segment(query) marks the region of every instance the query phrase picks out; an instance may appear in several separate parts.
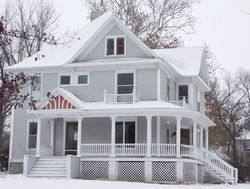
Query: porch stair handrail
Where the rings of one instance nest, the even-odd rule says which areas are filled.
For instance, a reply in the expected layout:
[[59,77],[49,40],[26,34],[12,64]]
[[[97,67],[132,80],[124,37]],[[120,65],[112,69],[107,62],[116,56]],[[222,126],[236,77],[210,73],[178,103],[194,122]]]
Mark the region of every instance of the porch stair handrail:
[[217,172],[225,178],[228,183],[234,184],[238,182],[238,170],[239,169],[235,168],[228,163],[217,156],[216,154],[209,151],[204,148],[203,148],[199,150],[200,153],[198,158],[199,158],[211,167],[211,169]]

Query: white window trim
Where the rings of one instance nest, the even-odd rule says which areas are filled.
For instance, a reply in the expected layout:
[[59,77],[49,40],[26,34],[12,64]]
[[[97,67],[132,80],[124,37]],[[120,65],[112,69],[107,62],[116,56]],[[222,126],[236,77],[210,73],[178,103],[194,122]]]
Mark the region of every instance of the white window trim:
[[[30,123],[32,122],[36,122],[38,127],[38,122],[40,122],[36,119],[28,119],[27,121],[27,125],[26,140],[26,148],[27,152],[29,150],[36,150],[36,148],[29,148],[29,135]],[[36,146],[37,148],[37,143]]]
[[123,122],[123,143],[121,144],[125,144],[125,131],[124,133],[125,129],[125,122],[135,122],[135,144],[137,144],[138,140],[137,134],[138,132],[138,117],[118,117],[115,122]]
[[115,83],[114,90],[115,94],[118,94],[118,89],[117,91],[118,86],[117,88],[118,82],[118,74],[127,73],[133,73],[133,77],[135,77],[133,79],[134,91],[136,91],[136,70],[116,70],[115,73]]
[[[108,35],[110,36],[106,36],[105,39],[105,57],[112,57],[119,56],[117,57],[126,56],[126,40],[127,42],[126,37],[125,35]],[[120,55],[117,55],[117,38],[124,38],[124,54]],[[114,54],[112,55],[107,55],[107,40],[109,39],[114,39]]]
[[192,103],[191,102],[191,98],[193,97],[192,93],[191,84],[187,82],[180,82],[182,83],[177,83],[176,92],[176,98],[178,102],[179,98],[179,86],[188,86],[188,104]]
[[[74,72],[70,73],[64,73],[58,74],[58,86],[62,87],[75,86],[89,86],[90,84],[90,73],[88,72]],[[87,77],[87,83],[85,84],[78,84],[78,76],[80,76],[81,75],[86,75]],[[61,84],[61,76],[70,76],[70,84]]]

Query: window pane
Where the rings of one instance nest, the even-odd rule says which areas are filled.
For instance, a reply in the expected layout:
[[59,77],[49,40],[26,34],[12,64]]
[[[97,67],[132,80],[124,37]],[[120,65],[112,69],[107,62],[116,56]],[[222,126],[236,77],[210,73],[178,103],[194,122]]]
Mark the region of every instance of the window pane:
[[107,39],[107,50],[106,55],[114,55],[114,39]]
[[125,122],[125,143],[135,143],[135,122]]
[[135,87],[132,86],[118,86],[118,91],[117,89],[118,94],[131,94],[133,92],[133,88]]
[[29,135],[37,135],[37,122],[30,122],[29,125]]
[[37,136],[29,136],[29,139],[28,148],[36,148],[36,144]]
[[133,85],[134,81],[134,74],[132,73],[121,73],[119,74],[118,75],[118,85]]
[[117,55],[124,55],[124,48],[125,50],[124,45],[124,38],[117,38]]
[[88,82],[88,76],[86,75],[79,75],[78,78],[78,84],[87,84]]
[[61,85],[69,85],[70,83],[70,76],[61,76],[61,83],[60,81]]
[[187,101],[188,99],[188,86],[186,85],[181,85],[183,86],[179,86],[179,100],[183,100],[184,96]]
[[123,122],[116,122],[116,136],[115,143],[123,143]]

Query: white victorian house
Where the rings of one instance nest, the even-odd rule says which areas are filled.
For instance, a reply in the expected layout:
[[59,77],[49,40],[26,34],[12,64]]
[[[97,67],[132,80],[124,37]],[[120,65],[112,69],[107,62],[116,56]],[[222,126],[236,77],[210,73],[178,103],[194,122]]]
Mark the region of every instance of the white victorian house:
[[73,41],[65,46],[47,47],[42,51],[18,64],[12,66],[6,69],[11,73],[23,72],[27,74],[39,74],[32,86],[27,86],[23,89],[23,93],[30,92],[33,99],[37,99],[36,109],[32,110],[27,106],[23,109],[13,109],[10,148],[10,172],[17,173],[23,171],[24,175],[32,177],[59,177],[89,179],[112,180],[163,183],[237,183],[237,170],[209,151],[208,129],[215,124],[205,114],[204,93],[209,90],[204,50],[200,47],[168,49],[150,49],[112,15],[108,13],[93,20],[84,26],[76,35]]

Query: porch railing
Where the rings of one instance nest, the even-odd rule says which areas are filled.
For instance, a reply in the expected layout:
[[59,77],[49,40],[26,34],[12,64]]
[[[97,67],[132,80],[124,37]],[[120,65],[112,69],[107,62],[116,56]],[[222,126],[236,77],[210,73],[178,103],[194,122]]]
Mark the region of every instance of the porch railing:
[[189,145],[184,145],[182,144],[180,148],[180,152],[181,156],[190,157],[194,157],[194,150],[193,146]]
[[104,92],[104,103],[117,104],[130,104],[138,102],[140,99],[139,94],[138,96],[134,90],[133,93],[129,94],[108,94],[106,90]]
[[138,144],[115,144],[115,154],[119,156],[119,155],[128,156],[145,156],[147,151],[147,147],[146,144],[140,144],[136,143]]
[[239,169],[235,168],[225,161],[219,157],[215,154],[209,151],[204,148],[199,148],[198,153],[198,158],[202,160],[212,167],[212,169],[216,170],[218,172],[222,175],[228,180],[232,183],[237,183],[238,181],[238,170]]
[[110,155],[111,151],[111,144],[81,144],[81,154],[85,156],[88,155],[93,156],[98,155],[103,156],[103,155],[107,156]]
[[152,144],[152,149],[151,149],[153,157],[154,156],[176,156],[176,144]]

